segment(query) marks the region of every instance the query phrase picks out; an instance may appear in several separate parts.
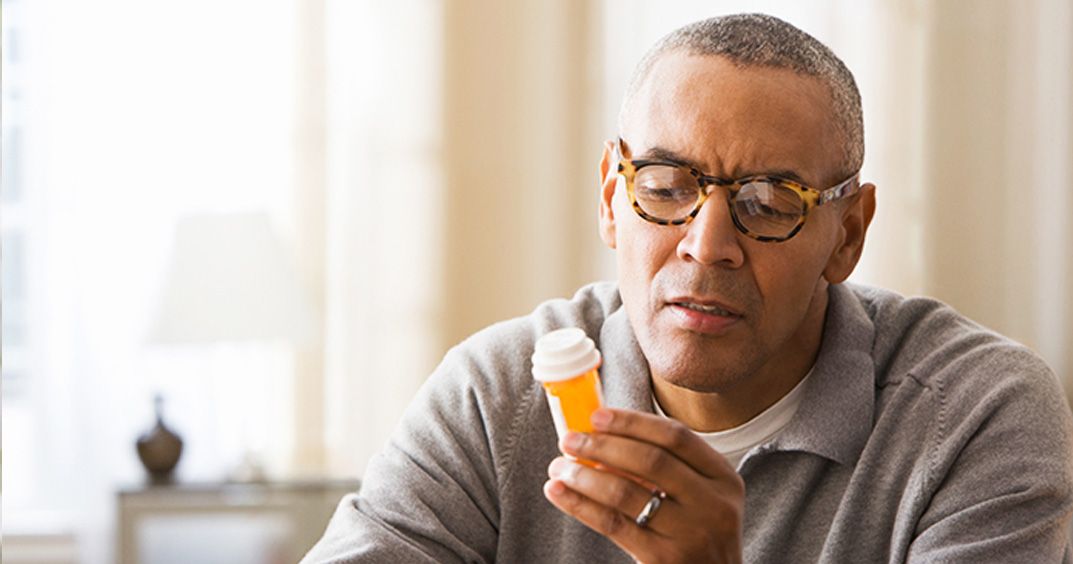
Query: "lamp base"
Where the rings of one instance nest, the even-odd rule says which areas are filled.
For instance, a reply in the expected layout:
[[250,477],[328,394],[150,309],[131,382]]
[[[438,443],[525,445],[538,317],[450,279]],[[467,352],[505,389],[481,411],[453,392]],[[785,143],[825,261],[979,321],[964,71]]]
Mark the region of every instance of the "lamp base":
[[154,426],[139,437],[136,442],[136,448],[140,461],[150,476],[151,480],[155,483],[169,482],[182,454],[183,442],[180,436],[167,427],[162,418],[162,397],[158,395],[154,398],[156,422]]

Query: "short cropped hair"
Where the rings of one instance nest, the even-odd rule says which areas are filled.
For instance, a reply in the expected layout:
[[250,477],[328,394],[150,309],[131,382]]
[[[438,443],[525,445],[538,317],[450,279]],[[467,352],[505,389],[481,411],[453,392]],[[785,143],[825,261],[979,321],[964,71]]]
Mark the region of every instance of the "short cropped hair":
[[778,18],[763,14],[738,14],[711,18],[684,26],[665,36],[652,47],[640,61],[627,88],[620,116],[620,128],[628,105],[643,85],[654,65],[663,55],[681,50],[694,55],[719,55],[742,67],[756,66],[786,69],[821,80],[829,88],[836,129],[843,141],[842,172],[847,176],[859,170],[863,162],[864,148],[863,118],[860,94],[852,74],[841,60],[825,45],[807,33]]

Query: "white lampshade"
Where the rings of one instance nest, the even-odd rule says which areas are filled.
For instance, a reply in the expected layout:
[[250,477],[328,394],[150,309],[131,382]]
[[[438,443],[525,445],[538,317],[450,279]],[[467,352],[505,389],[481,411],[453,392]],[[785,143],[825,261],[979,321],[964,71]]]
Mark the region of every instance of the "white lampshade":
[[265,213],[246,213],[242,214],[210,214],[185,217],[178,223],[170,266],[159,308],[148,336],[149,343],[197,343],[227,341],[254,341],[277,340],[300,342],[311,338],[312,328],[309,311],[294,270]]

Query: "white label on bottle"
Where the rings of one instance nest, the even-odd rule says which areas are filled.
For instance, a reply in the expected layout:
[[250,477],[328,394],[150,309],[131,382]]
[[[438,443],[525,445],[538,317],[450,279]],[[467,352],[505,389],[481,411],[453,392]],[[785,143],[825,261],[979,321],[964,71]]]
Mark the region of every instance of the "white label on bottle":
[[554,425],[558,436],[561,440],[567,431],[567,428],[560,401],[558,398],[545,390],[549,406],[553,419]]

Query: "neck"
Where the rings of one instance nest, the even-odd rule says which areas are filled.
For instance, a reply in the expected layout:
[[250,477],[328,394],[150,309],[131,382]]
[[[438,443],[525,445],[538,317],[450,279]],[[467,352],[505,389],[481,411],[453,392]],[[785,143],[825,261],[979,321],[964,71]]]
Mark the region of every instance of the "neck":
[[653,373],[653,393],[665,413],[698,432],[713,432],[727,430],[744,424],[777,402],[803,380],[814,364],[820,348],[828,300],[827,285],[821,283],[813,295],[812,303],[799,329],[781,349],[785,352],[770,359],[752,374],[746,375],[735,386],[717,393],[698,392],[671,384]]

